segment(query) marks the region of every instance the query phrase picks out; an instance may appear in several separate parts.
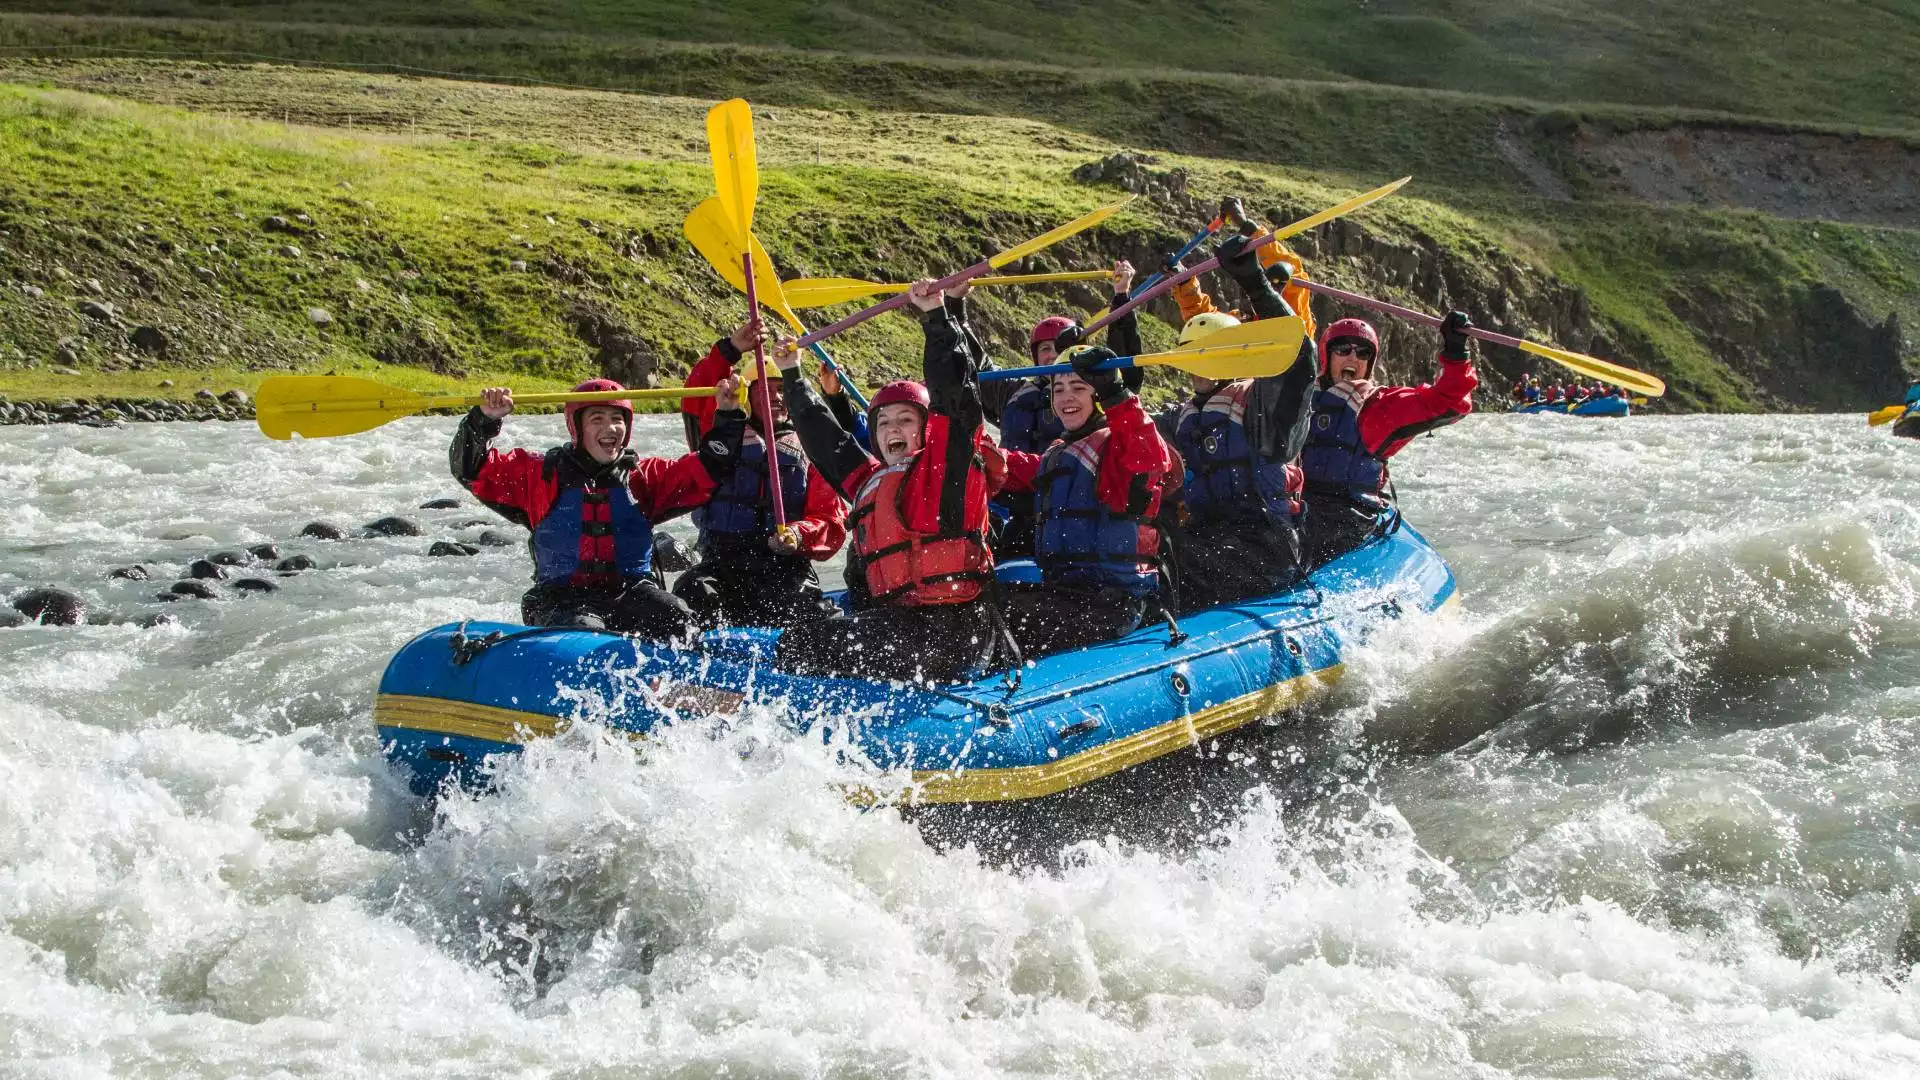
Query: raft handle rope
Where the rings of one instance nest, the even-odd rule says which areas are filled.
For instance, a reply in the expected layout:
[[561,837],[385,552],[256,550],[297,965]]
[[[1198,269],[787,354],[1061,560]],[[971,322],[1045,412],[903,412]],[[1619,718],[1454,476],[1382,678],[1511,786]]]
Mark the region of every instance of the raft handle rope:
[[479,639],[469,638],[466,632],[469,620],[463,620],[458,629],[449,637],[449,643],[452,653],[452,661],[457,666],[463,666],[506,638],[503,631],[496,630]]

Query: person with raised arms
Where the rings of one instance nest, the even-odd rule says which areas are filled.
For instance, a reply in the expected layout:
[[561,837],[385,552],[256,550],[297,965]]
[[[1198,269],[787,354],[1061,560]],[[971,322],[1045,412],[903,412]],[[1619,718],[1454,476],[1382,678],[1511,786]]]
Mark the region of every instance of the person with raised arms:
[[1042,454],[1006,450],[1006,488],[1035,494],[1035,559],[1043,576],[1040,584],[1008,586],[1004,591],[1006,623],[1022,654],[1029,658],[1111,640],[1138,628],[1166,611],[1160,595],[1161,543],[1156,520],[1175,464],[1174,455],[1117,370],[1100,370],[1099,363],[1117,356],[1110,348],[1070,344],[1062,358],[1072,362],[1074,371],[1053,376],[1048,397],[1064,434]]
[[[1172,532],[1180,610],[1190,611],[1280,591],[1296,582],[1301,572],[1305,477],[1299,461],[1311,418],[1315,368],[1312,344],[1303,340],[1299,357],[1280,375],[1224,381],[1190,375],[1193,396],[1173,410],[1163,423],[1185,468],[1184,510]],[[1305,309],[1308,294],[1292,281],[1303,265],[1290,251],[1267,260],[1244,248],[1250,228],[1236,198],[1223,202],[1222,217],[1242,223],[1240,233],[1219,245],[1221,267],[1246,295],[1246,310],[1255,318],[1285,318]],[[1209,335],[1241,323],[1241,316],[1220,311],[1197,285],[1179,298],[1182,312],[1189,315],[1178,338],[1181,344],[1203,343]],[[1304,316],[1311,335],[1311,314]]]
[[[700,452],[716,485],[698,518],[700,562],[678,578],[672,589],[705,624],[784,626],[831,616],[834,606],[823,597],[812,565],[835,555],[845,541],[845,509],[838,494],[807,460],[779,392],[767,395],[772,418],[764,417],[759,393],[745,393],[739,377],[729,373],[717,383],[719,405],[701,439]],[[786,525],[776,527],[767,450],[770,437],[776,448]],[[751,409],[732,408],[745,395]]]
[[784,398],[802,445],[815,467],[852,505],[848,582],[854,608],[852,615],[794,626],[783,633],[776,649],[775,665],[794,673],[947,681],[987,668],[995,654],[995,619],[984,599],[995,567],[988,541],[988,496],[1001,483],[1002,454],[984,434],[984,414],[974,377],[977,358],[965,332],[948,309],[947,300],[964,298],[967,286],[957,286],[947,298],[927,278],[909,290],[910,305],[919,312],[925,339],[922,383],[902,380],[884,386],[872,397],[868,416],[872,453],[863,449],[801,373],[798,351],[790,340],[779,343],[772,359],[781,370]]
[[[716,485],[708,464],[698,452],[675,458],[638,457],[630,448],[633,412],[630,400],[568,404],[564,411],[569,443],[541,452],[519,449],[503,452],[489,447],[514,409],[512,391],[501,386],[483,391],[483,404],[471,410],[456,429],[449,452],[452,475],[474,496],[507,519],[530,529],[535,584],[522,598],[522,621],[535,626],[569,626],[671,639],[687,634],[695,622],[690,608],[654,581],[655,525],[707,502]],[[594,378],[575,387],[574,392],[618,391],[626,389],[612,380]],[[729,398],[720,404],[737,408]]]
[[[1388,461],[1417,436],[1461,420],[1472,411],[1472,394],[1478,384],[1469,344],[1470,317],[1460,310],[1447,314],[1440,328],[1439,377],[1429,385],[1383,385],[1377,377],[1383,351],[1374,326],[1358,318],[1343,318],[1326,327],[1319,337],[1319,377],[1310,430],[1301,458],[1307,491],[1306,552],[1308,566],[1317,566],[1361,544],[1388,519],[1392,506]],[[1566,390],[1557,384],[1550,393],[1564,399]]]
[[[982,400],[988,416],[999,425],[1001,449],[1041,454],[1065,433],[1050,404],[1050,379],[1038,378],[981,383]],[[1030,493],[1005,491],[994,499],[995,515],[1004,519],[994,545],[1000,559],[1033,555],[1035,510]],[[1078,340],[1082,324],[1065,315],[1050,315],[1036,322],[1028,337],[1029,359],[1036,365],[1053,364],[1065,348]],[[1137,318],[1130,312],[1108,327],[1108,345],[1121,356],[1140,352]],[[1127,301],[1135,273],[1130,261],[1116,261],[1110,278],[1112,307]],[[1138,391],[1144,377],[1144,370],[1131,368],[1122,373],[1128,390]],[[967,326],[964,300],[948,306],[963,328]],[[975,339],[976,356],[982,354]]]

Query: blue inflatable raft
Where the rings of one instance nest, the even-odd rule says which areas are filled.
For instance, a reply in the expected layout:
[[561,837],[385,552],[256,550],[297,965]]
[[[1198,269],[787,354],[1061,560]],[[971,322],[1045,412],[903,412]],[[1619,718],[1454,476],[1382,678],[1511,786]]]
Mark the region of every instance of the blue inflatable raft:
[[[1163,623],[1093,648],[1037,659],[1018,673],[932,687],[854,679],[792,676],[773,670],[768,660],[776,632],[747,630],[708,635],[691,651],[597,632],[481,623],[442,626],[413,639],[392,658],[379,687],[373,715],[387,757],[409,773],[414,791],[430,795],[450,778],[472,786],[486,783],[486,761],[584,717],[641,736],[665,723],[699,721],[734,710],[749,698],[775,706],[798,730],[836,724],[872,763],[886,769],[912,770],[911,803],[981,803],[1029,799],[1063,792],[1200,743],[1297,705],[1339,677],[1346,653],[1386,620],[1438,610],[1456,593],[1452,573],[1422,536],[1402,524],[1316,571],[1307,582],[1286,592],[1185,617],[1177,639]],[[1002,576],[1032,575],[1032,564],[1009,563]]]
[[1625,417],[1631,414],[1631,404],[1628,399],[1620,397],[1604,397],[1591,399],[1572,406],[1539,402],[1512,406],[1511,412],[1532,414],[1545,413],[1586,417]]

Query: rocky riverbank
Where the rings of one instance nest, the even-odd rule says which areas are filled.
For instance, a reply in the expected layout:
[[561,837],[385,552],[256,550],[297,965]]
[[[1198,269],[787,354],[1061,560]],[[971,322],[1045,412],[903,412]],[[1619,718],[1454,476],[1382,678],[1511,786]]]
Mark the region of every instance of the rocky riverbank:
[[225,420],[251,419],[254,415],[253,401],[245,392],[235,389],[218,395],[204,389],[191,399],[101,397],[80,397],[56,401],[12,401],[0,396],[0,425],[71,423],[99,426],[131,421],[148,422]]

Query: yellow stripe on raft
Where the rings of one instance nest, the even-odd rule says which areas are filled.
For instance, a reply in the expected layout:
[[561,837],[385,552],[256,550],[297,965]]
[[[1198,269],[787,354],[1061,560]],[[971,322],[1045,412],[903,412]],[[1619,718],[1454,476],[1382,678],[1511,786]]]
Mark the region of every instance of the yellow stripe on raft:
[[1344,666],[1336,664],[1319,670],[1044,765],[952,771],[914,771],[914,787],[902,797],[903,803],[919,804],[1024,800],[1059,793],[1201,742],[1302,703],[1316,691],[1340,679]]
[[373,713],[375,726],[407,729],[516,745],[531,737],[553,737],[568,725],[568,720],[538,713],[501,708],[451,699],[395,694],[378,694],[375,701]]

